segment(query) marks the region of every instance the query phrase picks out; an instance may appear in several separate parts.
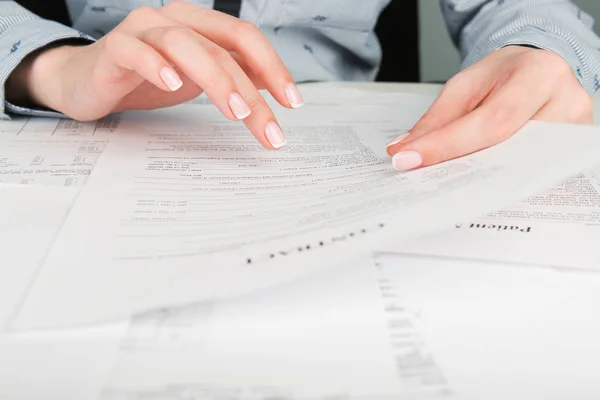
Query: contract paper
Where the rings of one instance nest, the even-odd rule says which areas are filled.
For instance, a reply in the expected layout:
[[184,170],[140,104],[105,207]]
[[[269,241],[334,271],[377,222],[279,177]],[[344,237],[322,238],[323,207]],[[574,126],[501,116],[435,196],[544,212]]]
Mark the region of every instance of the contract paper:
[[381,254],[376,257],[379,278],[391,293],[395,293],[405,310],[413,316],[412,320],[451,388],[454,398],[465,400],[487,399],[492,400],[518,399],[545,400],[574,399],[589,400],[597,399],[600,389],[599,373],[600,369],[600,312],[597,305],[600,300],[600,275],[593,273],[487,261],[441,259],[434,257]]
[[79,400],[98,400],[105,384],[118,358],[118,341],[112,338],[62,339],[58,338],[48,339],[26,339],[10,336],[0,336],[0,400],[38,400],[42,399]]
[[0,184],[67,186],[82,187],[107,143],[107,136],[110,132],[112,127],[118,123],[118,115],[114,115],[98,121],[86,123],[82,123],[66,119],[48,118],[18,118],[8,121],[0,121]]
[[21,185],[6,185],[0,184],[0,333],[7,328],[16,311],[26,296],[38,273],[42,263],[68,212],[78,192],[78,187],[56,187]]
[[384,250],[394,252],[474,259],[503,261],[557,267],[600,269],[600,187],[600,166],[596,166],[568,179],[553,187],[528,198],[510,207],[489,214],[481,218],[456,224],[450,229],[421,238],[388,245]]
[[224,121],[212,107],[183,106],[160,112],[130,114],[124,117],[70,214],[16,320],[15,327],[20,329],[98,322],[162,306],[234,296],[285,282],[368,250],[375,245],[423,234],[513,203],[593,165],[600,139],[596,128],[531,123],[511,139],[495,147],[443,164],[406,173],[394,172],[384,147],[392,138],[411,127],[419,115],[406,115],[386,107],[357,107],[338,111],[308,107],[281,120],[290,142],[279,152],[263,150],[240,123]]
[[372,399],[377,400],[415,398],[428,399],[447,398],[450,388],[413,321],[413,316],[403,310],[397,298],[393,307],[381,295],[385,285],[378,281],[371,256],[356,261],[314,273],[296,281],[240,298],[216,303],[188,305],[175,309],[164,309],[132,320],[130,333],[123,343],[118,362],[105,386],[101,400],[165,399],[172,400],[185,398],[245,400]]
[[80,189],[85,183],[107,143],[111,128],[118,122],[118,114],[95,122],[81,123],[65,119],[17,117],[8,121],[0,121],[0,331],[6,328],[33,283],[49,249]]

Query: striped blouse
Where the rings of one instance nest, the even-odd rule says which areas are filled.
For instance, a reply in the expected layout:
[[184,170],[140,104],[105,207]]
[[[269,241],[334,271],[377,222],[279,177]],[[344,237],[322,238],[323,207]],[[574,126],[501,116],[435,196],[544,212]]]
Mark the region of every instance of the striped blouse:
[[[374,32],[377,17],[391,0],[187,0],[201,7],[211,7],[238,16],[255,24],[265,33],[297,81],[374,80],[381,60],[381,50]],[[553,51],[567,61],[583,86],[592,94],[600,87],[600,39],[592,32],[593,19],[569,0],[439,0],[451,37],[461,52],[464,68],[495,50],[507,45],[528,45]],[[66,0],[73,25],[69,27],[52,21],[42,19],[23,8],[13,1],[0,1],[0,118],[8,118],[9,113],[44,115],[49,113],[25,109],[5,103],[4,88],[6,79],[26,55],[50,43],[65,39],[78,38],[93,40],[103,36],[123,20],[131,10],[141,6],[161,7],[169,0]]]

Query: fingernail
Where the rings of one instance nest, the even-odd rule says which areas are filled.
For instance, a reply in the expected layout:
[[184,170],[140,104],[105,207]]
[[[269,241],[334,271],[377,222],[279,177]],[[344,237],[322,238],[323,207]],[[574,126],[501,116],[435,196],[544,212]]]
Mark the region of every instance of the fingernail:
[[417,152],[413,151],[404,151],[397,154],[393,156],[392,161],[393,166],[396,170],[401,171],[405,171],[413,169],[419,167],[423,162],[421,155]]
[[239,93],[232,93],[229,97],[229,105],[234,115],[240,120],[247,118],[251,113],[251,109]]
[[303,106],[304,102],[303,97],[300,92],[296,85],[292,83],[286,84],[285,94],[291,106],[295,109]]
[[399,143],[405,139],[409,134],[411,132],[407,132],[399,136],[390,142],[387,146],[388,148]]
[[171,91],[175,91],[182,87],[183,83],[181,79],[177,73],[172,69],[167,67],[163,67],[160,72],[160,76],[162,80],[165,84]]
[[274,148],[278,149],[284,146],[287,142],[287,141],[281,129],[277,123],[273,122],[269,122],[266,127],[265,131],[267,139]]

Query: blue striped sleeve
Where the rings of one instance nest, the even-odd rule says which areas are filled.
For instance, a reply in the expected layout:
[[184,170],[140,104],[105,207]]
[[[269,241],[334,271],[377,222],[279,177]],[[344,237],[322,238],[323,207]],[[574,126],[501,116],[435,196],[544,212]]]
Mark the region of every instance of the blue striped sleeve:
[[13,1],[0,1],[0,119],[8,119],[10,113],[46,116],[61,114],[45,111],[28,109],[8,104],[5,99],[5,85],[9,76],[27,55],[49,44],[60,40],[81,38],[83,40],[92,40],[91,38],[73,29],[55,22],[42,19],[19,5]]
[[441,0],[442,8],[452,39],[460,49],[464,67],[473,64],[496,49],[509,45],[528,45],[555,52],[568,62],[582,85],[591,95],[600,88],[599,76],[600,72],[600,40],[593,30],[593,19],[570,1],[566,0]]

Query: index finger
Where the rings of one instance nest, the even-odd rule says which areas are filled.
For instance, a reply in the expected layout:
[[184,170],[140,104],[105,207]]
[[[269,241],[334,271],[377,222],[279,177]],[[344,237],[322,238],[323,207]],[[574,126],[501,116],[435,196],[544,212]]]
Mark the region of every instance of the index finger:
[[264,83],[267,89],[278,102],[287,108],[297,108],[303,105],[303,99],[289,71],[265,35],[253,24],[214,10],[195,6],[182,1],[176,1],[159,10],[173,20],[199,33],[221,47],[238,54],[241,58]]
[[509,138],[524,125],[546,104],[551,100],[552,90],[551,86],[538,85],[531,91],[531,83],[537,81],[527,73],[523,73],[516,76],[495,92],[479,107],[465,116],[439,129],[407,142],[399,145],[393,158],[394,167],[399,170],[407,170],[423,166],[428,166],[476,152],[499,143]]

